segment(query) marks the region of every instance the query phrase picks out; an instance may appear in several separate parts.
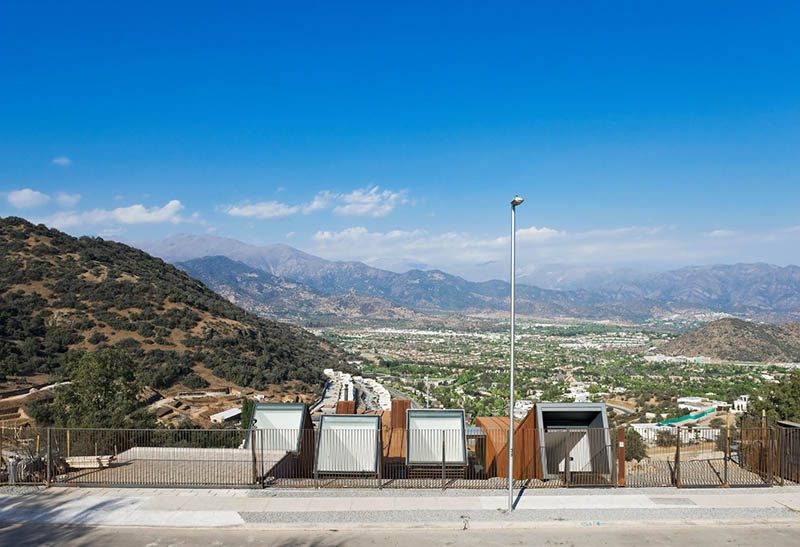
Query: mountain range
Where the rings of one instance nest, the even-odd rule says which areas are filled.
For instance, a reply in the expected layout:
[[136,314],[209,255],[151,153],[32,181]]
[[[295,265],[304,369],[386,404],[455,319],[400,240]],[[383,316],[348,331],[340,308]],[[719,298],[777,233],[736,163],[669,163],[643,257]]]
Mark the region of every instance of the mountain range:
[[[800,268],[792,266],[783,267],[765,264],[737,264],[689,267],[655,274],[632,274],[624,279],[612,276],[605,280],[594,280],[591,289],[554,290],[518,283],[517,308],[520,313],[538,317],[604,320],[641,321],[677,315],[684,317],[706,317],[710,314],[728,314],[761,321],[786,322],[800,319]],[[282,286],[286,290],[292,282],[317,295],[327,297],[365,297],[381,299],[380,306],[393,306],[421,313],[491,313],[506,310],[508,306],[509,283],[498,280],[475,282],[438,270],[411,270],[399,273],[372,267],[360,262],[327,260],[285,245],[257,246],[218,236],[181,235],[158,241],[138,244],[145,250],[170,262],[186,264],[193,259],[222,256],[251,268],[275,276],[263,288]],[[211,287],[225,286],[229,300],[259,300],[251,279],[241,278],[236,282],[221,268],[206,268],[193,272]],[[273,295],[261,296],[264,312],[269,310]]]
[[[381,299],[392,305],[422,313],[484,313],[505,310],[508,306],[509,284],[503,281],[472,282],[439,270],[410,270],[401,274],[350,261],[330,261],[284,245],[255,246],[216,236],[177,236],[163,241],[140,244],[147,251],[168,261],[177,263],[212,287],[225,287],[231,300],[245,301],[254,297],[250,279],[241,278],[234,284],[225,269],[201,267],[191,263],[191,259],[220,255],[280,278],[284,284],[300,284],[305,289],[327,297],[357,296]],[[551,317],[582,317],[596,319],[638,320],[648,316],[647,310],[631,305],[621,308],[616,302],[604,300],[591,292],[546,290],[521,284],[518,291],[517,305],[520,313]],[[262,294],[262,303],[269,309],[270,294]]]
[[306,285],[283,278],[223,256],[208,256],[177,263],[175,265],[233,303],[247,310],[260,315],[319,325],[344,319],[355,321],[362,318],[377,320],[399,320],[416,318],[416,313],[379,297],[363,296],[353,293],[337,295],[326,295]]

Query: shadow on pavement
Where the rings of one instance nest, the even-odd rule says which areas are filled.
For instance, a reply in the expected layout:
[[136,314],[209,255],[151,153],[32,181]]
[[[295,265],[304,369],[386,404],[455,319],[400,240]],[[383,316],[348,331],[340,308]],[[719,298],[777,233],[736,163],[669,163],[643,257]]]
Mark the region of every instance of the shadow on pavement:
[[[82,540],[90,529],[86,527],[92,524],[93,517],[97,517],[99,513],[109,512],[127,507],[131,504],[126,500],[109,499],[75,508],[75,504],[66,504],[67,499],[75,503],[75,498],[66,498],[64,493],[51,491],[46,494],[39,492],[3,497],[0,506],[0,545],[18,546],[37,545],[63,545],[67,544],[80,545],[89,544]],[[98,535],[102,536],[102,529],[96,529],[97,533],[93,532],[93,541],[101,539]]]

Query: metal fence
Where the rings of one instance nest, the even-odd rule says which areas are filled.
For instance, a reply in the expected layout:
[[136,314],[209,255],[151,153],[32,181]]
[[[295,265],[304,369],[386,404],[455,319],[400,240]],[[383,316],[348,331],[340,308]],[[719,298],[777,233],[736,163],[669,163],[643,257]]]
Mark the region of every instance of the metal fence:
[[[748,425],[740,428],[683,427],[640,429],[626,436],[627,442],[626,485],[638,487],[652,486],[707,487],[766,486],[796,482],[800,471],[800,429],[782,430],[773,427]],[[634,443],[639,444],[638,454],[634,454]]]
[[[460,430],[344,429],[320,431],[312,429],[268,430],[209,429],[177,430],[166,429],[138,430],[27,428],[0,429],[0,483],[99,486],[306,488],[506,488],[508,477],[508,430],[468,428],[466,434]],[[532,430],[515,433],[514,483],[516,487],[541,488],[584,486],[617,487],[733,487],[797,483],[800,476],[800,429],[782,429],[762,424],[742,428],[662,427],[627,429],[548,428],[544,431]]]

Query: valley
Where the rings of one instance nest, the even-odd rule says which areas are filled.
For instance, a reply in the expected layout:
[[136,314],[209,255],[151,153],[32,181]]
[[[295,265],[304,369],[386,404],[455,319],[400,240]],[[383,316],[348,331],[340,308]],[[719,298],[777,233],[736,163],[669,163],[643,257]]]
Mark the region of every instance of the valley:
[[[677,339],[679,335],[670,330],[588,323],[542,323],[523,319],[518,322],[516,415],[523,417],[534,403],[540,401],[559,402],[604,401],[618,408],[617,419],[620,423],[661,421],[689,414],[683,399],[699,398],[728,403],[728,410],[733,410],[733,401],[768,383],[779,380],[797,364],[732,362],[696,357],[669,357],[658,354],[658,347]],[[502,415],[507,412],[509,374],[507,321],[485,320],[480,329],[424,329],[376,327],[319,329],[318,334],[360,358],[356,365],[362,375],[378,379],[387,387],[407,395],[423,407],[464,408],[469,416]],[[705,421],[725,416],[722,411]]]

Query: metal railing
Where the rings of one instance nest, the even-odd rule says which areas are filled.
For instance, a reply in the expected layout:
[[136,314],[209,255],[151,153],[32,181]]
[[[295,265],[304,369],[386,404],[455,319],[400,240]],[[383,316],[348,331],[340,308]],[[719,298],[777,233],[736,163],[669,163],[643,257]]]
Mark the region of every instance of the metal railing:
[[[345,429],[320,431],[313,429],[274,430],[209,429],[175,430],[167,429],[135,430],[42,428],[0,428],[0,483],[99,486],[302,488],[467,488],[502,489],[508,485],[508,431],[504,429],[463,430]],[[748,486],[797,483],[800,478],[800,429],[781,429],[765,424],[740,428],[641,427],[636,429],[558,428],[519,430],[515,433],[514,481],[517,487],[542,488],[584,486],[671,487]]]

